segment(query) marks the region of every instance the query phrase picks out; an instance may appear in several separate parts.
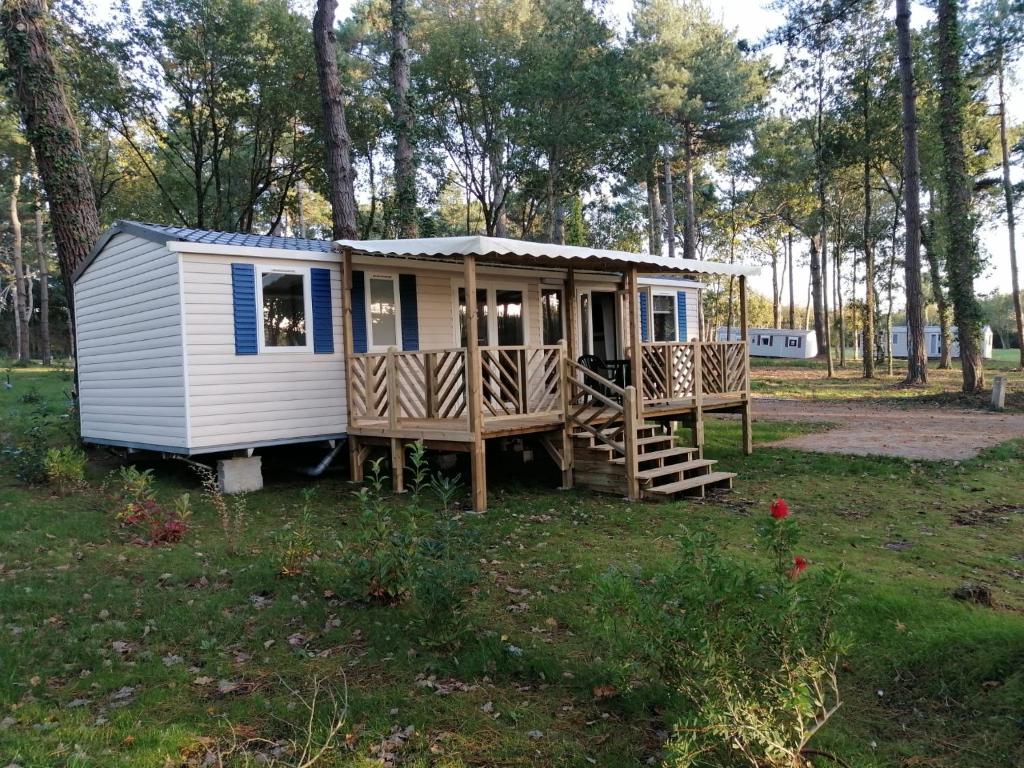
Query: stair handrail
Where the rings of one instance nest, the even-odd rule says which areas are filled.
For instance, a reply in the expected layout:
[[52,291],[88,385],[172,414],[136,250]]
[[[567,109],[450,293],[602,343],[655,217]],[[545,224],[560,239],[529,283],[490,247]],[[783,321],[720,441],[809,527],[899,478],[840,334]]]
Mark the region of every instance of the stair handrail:
[[[624,389],[613,382],[572,360],[566,356],[566,375],[564,383],[567,394],[567,407],[564,416],[568,429],[579,428],[620,455],[626,455],[625,437],[620,444],[591,424],[597,415],[605,415],[609,417],[603,423],[620,419],[625,420],[624,413],[625,403],[635,408],[635,398],[627,398],[627,390],[632,390],[632,386]],[[588,420],[581,417],[595,401],[600,404],[597,411],[590,414]],[[622,398],[622,402],[617,402],[597,389],[597,385]],[[590,399],[585,402],[577,402],[582,395]],[[588,379],[593,381],[596,386],[585,383]]]

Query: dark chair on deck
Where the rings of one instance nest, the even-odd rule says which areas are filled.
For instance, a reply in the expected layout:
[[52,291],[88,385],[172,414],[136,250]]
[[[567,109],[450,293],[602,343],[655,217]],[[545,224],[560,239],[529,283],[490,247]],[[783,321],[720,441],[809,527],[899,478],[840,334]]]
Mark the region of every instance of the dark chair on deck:
[[[590,371],[606,380],[610,380],[611,378],[609,367],[603,359],[596,355],[591,354],[587,354],[579,357],[577,362],[582,366]],[[608,398],[615,400],[620,398],[608,388],[606,384],[593,377],[586,377],[584,383]]]

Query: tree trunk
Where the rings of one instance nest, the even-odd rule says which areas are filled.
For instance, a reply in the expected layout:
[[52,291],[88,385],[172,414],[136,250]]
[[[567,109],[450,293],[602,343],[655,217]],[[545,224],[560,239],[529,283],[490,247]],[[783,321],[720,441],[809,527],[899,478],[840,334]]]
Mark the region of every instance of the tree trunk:
[[396,220],[399,238],[415,238],[418,234],[417,198],[413,145],[413,135],[414,119],[409,101],[410,80],[409,37],[410,22],[405,0],[391,0],[391,28],[392,50],[390,64],[390,71],[392,91],[392,110],[395,127],[396,143],[394,161],[394,177],[396,200]]
[[497,149],[490,153],[489,174],[492,206],[488,232],[488,236],[507,237],[507,215],[505,207],[505,198],[506,194],[504,178],[502,171],[502,160]]
[[99,234],[99,224],[89,171],[83,156],[78,128],[71,114],[63,86],[58,75],[46,30],[49,20],[45,0],[6,0],[0,13],[0,21],[7,57],[8,75],[12,77],[28,140],[34,151],[50,206],[51,224],[69,309],[70,329],[73,335],[74,325],[72,274],[89,253]]
[[1007,132],[1006,109],[1006,100],[1004,87],[1005,71],[1004,50],[1001,42],[998,52],[997,80],[999,101],[1001,159],[1003,187],[1006,209],[1013,303],[1019,351],[1019,366],[1024,370],[1024,313],[1022,313],[1022,300],[1017,258],[1015,236],[1015,217]]
[[690,129],[688,127],[685,134],[684,153],[685,170],[684,181],[684,195],[685,217],[683,239],[684,251],[683,256],[687,259],[696,259],[696,232],[694,186],[694,164],[692,140]]
[[886,338],[885,350],[888,376],[892,377],[894,373],[893,346],[892,332],[893,332],[894,289],[896,265],[897,239],[899,219],[899,211],[898,206],[895,211],[891,228],[891,237],[890,258],[888,270],[887,293]]
[[648,163],[647,178],[648,212],[648,226],[649,252],[653,255],[661,256],[662,246],[662,220],[658,176],[656,168],[657,161],[653,159]]
[[665,208],[666,237],[668,245],[668,254],[669,258],[675,258],[675,221],[674,198],[672,168],[670,155],[666,153],[663,163],[663,172],[665,195],[664,194]]
[[841,204],[837,207],[836,240],[833,250],[834,276],[833,287],[835,303],[836,316],[838,320],[839,342],[839,364],[841,368],[846,368],[845,345],[846,333],[841,280],[841,261],[842,255],[841,236]]
[[937,0],[938,89],[939,93],[938,120],[943,149],[943,180],[949,236],[946,262],[950,293],[958,332],[964,392],[977,392],[984,387],[984,378],[980,345],[981,309],[974,291],[974,280],[981,270],[971,211],[971,188],[968,176],[963,141],[965,92],[961,62],[963,45],[958,23],[956,0]]
[[326,166],[332,215],[332,238],[337,239],[354,239],[358,236],[356,224],[356,206],[354,194],[354,174],[350,158],[351,144],[346,124],[343,93],[339,75],[335,42],[334,21],[338,0],[317,0],[317,7],[313,20],[313,35],[316,63],[324,125],[324,141]]
[[927,382],[927,362],[924,338],[923,298],[921,276],[920,235],[921,224],[918,155],[918,134],[916,110],[916,93],[911,55],[910,18],[910,0],[897,0],[896,24],[902,107],[905,239],[905,270],[907,325],[907,384],[923,384]]
[[43,365],[48,365],[52,362],[49,320],[49,282],[48,262],[44,238],[43,205],[39,180],[36,176],[35,183],[34,209],[35,237],[34,241],[39,273],[40,312],[39,337],[39,349]]
[[820,245],[821,235],[817,234],[810,237],[810,279],[812,296],[813,316],[813,323],[818,349],[818,357],[824,355],[827,351],[827,344],[826,340],[822,299],[822,269]]
[[20,170],[15,162],[13,167],[11,195],[9,201],[9,221],[12,237],[12,255],[14,278],[12,294],[15,324],[17,356],[20,362],[27,364],[30,360],[30,338],[28,302],[28,282],[26,278],[23,256],[23,243],[21,223],[18,209],[20,186]]
[[795,278],[793,254],[793,238],[792,231],[787,233],[787,251],[789,278],[789,327],[795,330]]
[[871,176],[871,159],[870,144],[868,140],[869,120],[869,110],[865,92],[864,118],[865,122],[865,148],[863,160],[863,183],[864,205],[863,236],[865,267],[865,296],[863,344],[863,364],[864,378],[871,379],[875,377],[875,357],[874,353],[875,337],[875,306],[874,295],[875,273],[875,251],[871,233],[872,201]]
[[780,300],[779,277],[779,260],[777,251],[773,248],[771,252],[772,281],[773,301],[773,327],[777,329],[781,328],[781,313]]

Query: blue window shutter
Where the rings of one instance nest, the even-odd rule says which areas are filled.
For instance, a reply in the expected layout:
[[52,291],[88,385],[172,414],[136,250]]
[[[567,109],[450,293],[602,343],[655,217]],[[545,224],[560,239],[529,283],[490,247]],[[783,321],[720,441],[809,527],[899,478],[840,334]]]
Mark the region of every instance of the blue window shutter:
[[685,342],[689,340],[687,324],[687,302],[686,304],[687,294],[683,290],[677,293],[677,305],[676,303],[678,322],[677,326],[678,342]]
[[331,273],[329,269],[321,268],[312,268],[310,272],[314,354],[330,354],[334,352],[333,328],[333,317],[331,299]]
[[235,351],[236,355],[254,355],[258,353],[257,335],[258,331],[258,316],[256,303],[255,270],[253,264],[231,263]]
[[400,274],[398,278],[399,297],[401,318],[402,349],[406,351],[417,351],[419,347],[416,278],[414,274]]
[[353,337],[353,350],[357,353],[364,353],[368,350],[366,320],[365,285],[364,273],[360,271],[352,271],[351,306],[351,322]]
[[649,297],[647,290],[639,289],[639,307],[640,319],[641,341],[646,342],[650,340],[649,329],[649,315],[648,311]]

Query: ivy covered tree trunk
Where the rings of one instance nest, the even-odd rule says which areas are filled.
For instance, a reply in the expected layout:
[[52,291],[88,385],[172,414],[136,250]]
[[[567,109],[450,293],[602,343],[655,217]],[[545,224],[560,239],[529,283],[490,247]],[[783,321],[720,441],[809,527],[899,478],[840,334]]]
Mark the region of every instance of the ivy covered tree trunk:
[[924,337],[923,291],[921,278],[920,233],[921,227],[916,98],[911,51],[909,0],[897,0],[896,26],[902,103],[905,243],[905,268],[908,363],[906,384],[923,384],[927,382],[927,361]]
[[49,275],[47,254],[45,245],[43,215],[43,205],[38,176],[35,180],[34,211],[35,237],[34,242],[38,265],[40,302],[39,344],[40,356],[43,364],[48,366],[51,362],[51,344],[49,322]]
[[99,222],[89,172],[83,156],[80,138],[52,53],[47,28],[50,22],[45,0],[5,0],[0,15],[0,23],[8,66],[28,140],[34,151],[44,188],[50,204],[51,225],[66,293],[73,335],[73,302],[72,275],[88,254],[99,236]]
[[974,281],[981,269],[971,208],[971,191],[963,142],[965,91],[962,68],[963,43],[959,27],[957,0],[938,0],[937,4],[938,114],[939,129],[943,150],[943,180],[948,230],[948,250],[946,256],[949,291],[958,333],[962,371],[962,390],[968,393],[977,392],[984,387],[980,340],[982,312],[974,290]]
[[334,23],[337,4],[336,0],[317,0],[317,8],[313,20],[313,34],[316,64],[324,123],[326,163],[332,213],[332,238],[337,239],[354,239],[358,237],[356,222],[356,206],[354,194],[354,173],[351,163],[351,143],[346,124],[343,94],[339,76],[335,42]]
[[396,138],[394,162],[394,178],[396,201],[396,221],[399,238],[415,238],[418,234],[417,199],[413,142],[414,118],[409,98],[410,84],[409,40],[409,16],[405,0],[391,0],[391,33],[392,47],[390,63],[391,91],[391,104]]
[[692,260],[696,259],[696,222],[694,192],[694,156],[691,132],[688,127],[685,133],[684,154],[684,207],[685,215],[683,236],[684,258]]
[[14,274],[14,290],[13,294],[19,362],[28,363],[31,357],[30,346],[30,316],[29,301],[30,283],[27,278],[23,254],[23,236],[19,210],[19,202],[21,178],[19,167],[15,163],[12,173],[12,183],[9,204],[9,221],[12,237],[12,255]]
[[929,192],[929,220],[926,226],[922,228],[922,242],[928,264],[932,289],[932,297],[936,304],[939,317],[940,333],[940,356],[938,368],[942,370],[949,370],[952,366],[952,344],[951,321],[947,295],[942,285],[941,255],[935,239],[936,225],[934,218],[936,209],[931,192]]

